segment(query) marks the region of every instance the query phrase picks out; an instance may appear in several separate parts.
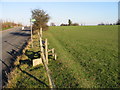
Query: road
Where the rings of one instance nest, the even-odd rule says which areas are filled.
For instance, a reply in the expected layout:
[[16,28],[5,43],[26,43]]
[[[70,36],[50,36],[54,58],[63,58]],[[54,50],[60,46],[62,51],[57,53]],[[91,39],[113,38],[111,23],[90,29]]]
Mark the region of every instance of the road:
[[2,45],[2,60],[1,57],[0,58],[1,59],[0,62],[0,67],[2,67],[2,72],[3,70],[2,74],[0,69],[0,78],[2,78],[2,81],[7,81],[3,79],[7,78],[5,76],[6,73],[4,71],[10,72],[8,71],[11,69],[11,65],[14,61],[17,54],[18,55],[20,51],[23,47],[23,44],[24,46],[26,41],[27,43],[27,41],[30,36],[30,32],[29,28],[25,28],[24,30],[21,30],[21,27],[18,27],[14,28],[2,31],[0,33],[2,32],[2,36],[0,36],[0,40],[2,39],[2,43],[0,42],[0,45]]

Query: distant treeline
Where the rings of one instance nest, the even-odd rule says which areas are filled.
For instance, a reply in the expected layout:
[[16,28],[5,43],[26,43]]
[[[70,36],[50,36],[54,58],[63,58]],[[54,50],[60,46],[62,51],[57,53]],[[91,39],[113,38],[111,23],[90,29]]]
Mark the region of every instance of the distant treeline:
[[78,23],[74,23],[70,25],[68,24],[62,24],[59,26],[79,26],[79,24]]
[[3,21],[0,22],[2,26],[2,29],[7,28],[19,26],[22,26],[22,24],[18,23],[18,24],[13,22],[7,21],[1,22]]
[[77,23],[72,23],[72,22],[69,18],[68,23],[69,24],[62,24],[59,26],[79,26],[79,24]]
[[97,25],[117,25],[115,23],[113,24],[106,24],[102,23]]
[[[63,23],[59,25],[61,26],[81,26],[77,23],[72,23],[72,22],[69,18],[68,23],[69,24],[65,24]],[[97,25],[120,25],[120,20],[119,20],[115,23],[109,23],[105,24],[107,23],[101,23]],[[50,26],[56,26],[55,23],[51,23]],[[82,24],[81,25],[82,27]]]
[[[72,22],[69,18],[68,20],[68,24],[64,24],[63,22],[60,26],[79,26],[79,24],[77,23],[72,23]],[[50,25],[51,26],[56,26],[55,23],[52,22]]]
[[101,23],[97,25],[120,25],[120,18],[117,22],[112,24],[112,23],[109,24]]

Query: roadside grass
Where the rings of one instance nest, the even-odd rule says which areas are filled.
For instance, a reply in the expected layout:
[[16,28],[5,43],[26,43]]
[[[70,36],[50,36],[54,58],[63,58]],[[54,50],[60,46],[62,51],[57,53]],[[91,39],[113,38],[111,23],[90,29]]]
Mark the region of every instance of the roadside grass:
[[2,30],[0,31],[6,30],[14,27],[8,27],[6,28],[2,28]]
[[7,88],[49,88],[48,78],[47,77],[45,69],[43,66],[44,65],[38,65],[34,67],[32,65],[32,60],[36,58],[39,58],[40,56],[39,48],[37,40],[38,40],[37,37],[37,35],[35,35],[33,36],[34,44],[34,48],[32,48],[30,44],[29,44],[23,52],[23,55],[19,56],[18,57],[16,62],[14,63],[15,67],[11,73],[10,73],[9,77],[9,81],[6,87]]
[[48,38],[48,40],[50,44],[51,47],[54,47],[58,55],[58,57],[57,61],[51,61],[49,65],[50,68],[52,73],[52,76],[55,81],[56,87],[73,87],[92,88],[112,88],[119,87],[120,82],[119,79],[119,69],[118,62],[119,64],[118,57],[118,26],[80,26],[76,27],[72,26],[68,27],[63,26],[61,27],[57,26],[55,27],[50,27],[48,31],[44,32],[44,38]]

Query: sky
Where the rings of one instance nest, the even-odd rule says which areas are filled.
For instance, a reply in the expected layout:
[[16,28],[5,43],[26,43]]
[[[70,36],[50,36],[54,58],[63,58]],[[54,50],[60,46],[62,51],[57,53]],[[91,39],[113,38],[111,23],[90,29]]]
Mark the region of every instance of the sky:
[[3,2],[118,2],[120,0],[0,0]]
[[74,23],[76,23],[88,25],[93,25],[98,24],[103,22],[104,23],[116,23],[116,22],[118,19],[118,2],[110,1],[112,2],[35,2],[16,2],[12,1],[10,2],[6,0],[7,1],[2,0],[4,1],[0,3],[0,19],[5,20],[13,21],[18,23],[19,22],[25,25],[26,25],[30,24],[31,12],[31,10],[38,9],[42,9],[48,13],[50,17],[50,21],[48,23],[49,26],[51,22],[55,23],[56,25],[60,25],[62,23],[68,23],[68,19],[72,19],[70,20]]

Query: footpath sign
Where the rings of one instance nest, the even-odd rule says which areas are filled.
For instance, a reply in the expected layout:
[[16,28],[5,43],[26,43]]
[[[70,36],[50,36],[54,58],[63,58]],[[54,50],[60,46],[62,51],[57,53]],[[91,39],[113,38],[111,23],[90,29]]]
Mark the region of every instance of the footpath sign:
[[31,19],[31,22],[35,22],[37,20],[35,19]]

